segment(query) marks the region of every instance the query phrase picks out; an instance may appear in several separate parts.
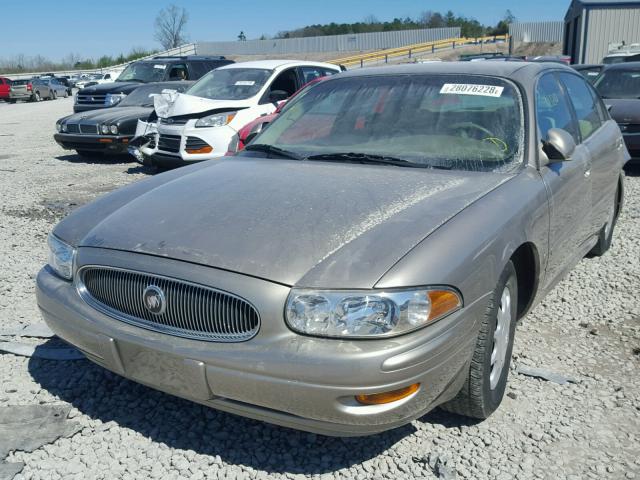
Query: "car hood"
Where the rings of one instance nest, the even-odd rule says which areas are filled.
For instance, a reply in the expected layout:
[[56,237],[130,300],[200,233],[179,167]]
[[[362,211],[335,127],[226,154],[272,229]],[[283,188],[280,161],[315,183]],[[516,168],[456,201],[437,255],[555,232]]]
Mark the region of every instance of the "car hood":
[[189,116],[204,112],[217,111],[226,111],[248,108],[254,105],[248,100],[214,100],[196,96],[175,92],[163,93],[154,97],[154,105],[156,113],[159,118],[163,118]]
[[339,288],[369,288],[404,255],[443,223],[510,177],[504,174],[432,170],[395,167],[237,157],[184,168],[182,173],[170,172],[115,192],[75,212],[57,226],[54,234],[76,246],[106,248],[171,258],[241,273],[287,285]]
[[605,99],[604,102],[610,110],[609,110],[612,117],[617,123],[623,123],[640,124],[640,99]]
[[64,118],[64,121],[70,123],[96,124],[103,123],[114,123],[119,121],[135,119],[145,119],[153,112],[153,107],[146,107],[132,106],[130,107],[117,107],[105,109],[100,109],[77,113]]
[[120,93],[129,94],[138,87],[145,84],[138,82],[108,82],[110,83],[96,84],[82,89],[77,93],[84,95],[116,93]]

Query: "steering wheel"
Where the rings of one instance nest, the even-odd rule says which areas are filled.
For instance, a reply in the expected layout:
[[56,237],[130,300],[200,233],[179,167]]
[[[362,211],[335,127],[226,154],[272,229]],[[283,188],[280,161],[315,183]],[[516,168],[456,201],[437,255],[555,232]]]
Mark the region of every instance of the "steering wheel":
[[486,128],[482,126],[472,122],[458,122],[448,126],[449,129],[458,130],[475,130],[485,135],[484,139],[488,137],[495,138],[495,134]]

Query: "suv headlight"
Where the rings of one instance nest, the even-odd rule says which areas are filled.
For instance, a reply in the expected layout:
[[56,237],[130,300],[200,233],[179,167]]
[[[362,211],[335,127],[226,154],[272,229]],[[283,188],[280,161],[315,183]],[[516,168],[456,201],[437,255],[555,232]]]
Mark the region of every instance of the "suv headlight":
[[108,106],[113,106],[121,102],[127,95],[122,93],[116,94],[112,94],[108,93],[105,97],[105,105]]
[[427,288],[385,291],[381,290],[328,291],[307,289],[293,289],[288,297],[285,314],[287,324],[297,332],[316,336],[364,338],[394,336],[412,331],[433,323],[447,315],[459,310],[462,306],[462,297],[452,288]]
[[71,280],[73,276],[73,266],[76,250],[71,246],[61,240],[51,233],[48,235],[49,257],[49,265],[62,279]]
[[196,122],[195,127],[201,128],[208,127],[217,127],[226,125],[231,122],[236,115],[237,112],[228,112],[206,116],[201,118]]

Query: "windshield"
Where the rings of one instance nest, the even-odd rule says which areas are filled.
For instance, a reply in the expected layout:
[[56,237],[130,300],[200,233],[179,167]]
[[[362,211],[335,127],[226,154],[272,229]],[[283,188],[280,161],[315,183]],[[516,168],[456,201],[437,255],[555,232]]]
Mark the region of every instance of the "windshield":
[[603,72],[594,84],[599,93],[603,98],[624,99],[636,99],[640,98],[640,70],[628,70],[616,69]]
[[191,84],[191,82],[182,84],[176,82],[176,84],[172,85],[160,83],[156,83],[142,86],[137,88],[125,97],[121,102],[117,104],[117,107],[125,107],[136,106],[153,107],[154,103],[153,97],[149,95],[159,94],[164,90],[174,90],[180,92],[184,92]]
[[332,155],[345,161],[392,160],[398,165],[467,170],[502,171],[514,169],[519,164],[523,139],[523,121],[519,93],[511,83],[497,78],[465,75],[377,75],[379,76],[343,78],[322,82],[301,95],[284,108],[280,115],[253,143],[251,150],[280,151],[299,158],[330,160]]
[[122,82],[131,81],[139,81],[147,83],[152,82],[158,82],[164,79],[166,70],[168,66],[168,64],[148,62],[139,62],[131,64],[125,68],[116,81]]
[[272,70],[252,68],[229,68],[211,71],[190,88],[186,93],[195,96],[216,100],[240,100],[249,98],[257,94],[272,74]]

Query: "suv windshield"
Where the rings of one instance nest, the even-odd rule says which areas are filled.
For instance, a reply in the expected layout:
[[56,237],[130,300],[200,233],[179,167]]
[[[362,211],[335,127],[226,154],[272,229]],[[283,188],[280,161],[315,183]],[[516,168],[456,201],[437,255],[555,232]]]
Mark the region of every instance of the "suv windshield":
[[247,150],[260,150],[300,159],[394,164],[399,166],[491,171],[506,171],[519,166],[523,140],[523,122],[520,94],[511,83],[498,78],[466,75],[378,75],[380,76],[343,78],[322,82],[301,95],[284,108],[280,115],[250,146]]
[[190,88],[186,93],[190,95],[217,100],[240,100],[249,98],[257,94],[272,74],[272,70],[252,68],[228,68],[211,71]]
[[121,82],[134,81],[138,81],[146,83],[162,81],[165,77],[165,73],[169,65],[165,63],[142,62],[130,63],[115,81]]
[[640,98],[640,70],[633,70],[613,69],[615,70],[604,71],[597,80],[594,85],[603,98],[624,99],[635,99]]
[[137,88],[123,99],[117,106],[118,107],[140,106],[153,107],[154,103],[153,97],[149,95],[159,94],[164,90],[168,89],[180,92],[184,92],[191,83],[184,83],[186,84],[168,86],[167,84],[155,83],[156,84],[145,85]]

